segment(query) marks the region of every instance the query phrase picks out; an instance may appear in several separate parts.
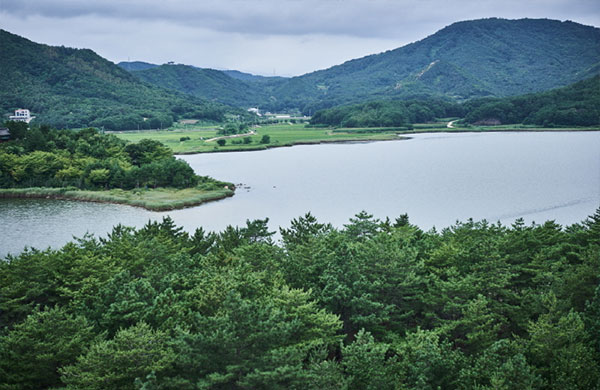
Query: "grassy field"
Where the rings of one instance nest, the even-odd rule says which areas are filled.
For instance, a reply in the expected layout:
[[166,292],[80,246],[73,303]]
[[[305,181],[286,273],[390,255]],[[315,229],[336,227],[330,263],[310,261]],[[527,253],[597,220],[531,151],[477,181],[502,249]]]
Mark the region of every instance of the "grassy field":
[[[155,139],[170,147],[175,153],[182,154],[253,150],[261,150],[274,147],[329,142],[365,141],[400,139],[398,135],[405,135],[428,132],[474,132],[497,131],[573,131],[600,130],[598,127],[572,128],[542,128],[533,126],[517,125],[483,126],[472,126],[466,127],[455,124],[453,128],[448,128],[446,119],[435,123],[414,124],[413,129],[409,130],[402,128],[354,128],[350,129],[338,128],[334,129],[326,128],[306,128],[304,124],[286,124],[264,125],[253,130],[257,133],[250,136],[251,144],[235,143],[232,142],[242,142],[243,137],[239,138],[228,138],[224,146],[219,146],[215,140],[207,141],[217,136],[217,127],[190,127],[165,130],[131,131],[113,133],[118,137],[133,142],[146,138]],[[270,144],[261,144],[260,139],[267,134],[270,138]],[[189,137],[189,140],[181,141],[182,137]]]
[[[205,142],[211,138],[217,137],[217,129],[213,127],[205,128],[164,130],[160,131],[121,132],[113,133],[119,137],[133,142],[137,142],[145,137],[157,140],[168,146],[177,154],[213,152],[248,150],[259,150],[271,147],[289,146],[297,144],[304,144],[328,142],[384,140],[398,139],[397,132],[394,128],[373,134],[358,132],[356,128],[346,131],[337,128],[334,133],[331,129],[313,128],[305,128],[304,124],[279,124],[259,127],[254,129],[255,135],[250,136],[252,142],[248,144],[232,144],[234,140],[241,142],[242,138],[232,139],[227,139],[225,146],[219,146],[216,141]],[[270,137],[270,144],[261,144],[260,140],[265,134]],[[191,140],[179,141],[182,137],[189,137]]]
[[168,188],[123,190],[117,189],[102,191],[91,191],[63,188],[34,188],[0,189],[0,198],[48,198],[122,204],[140,207],[154,211],[165,211],[198,205],[210,201],[222,199],[233,195],[234,191],[228,188],[224,188],[216,190],[207,190],[199,188],[176,189]]

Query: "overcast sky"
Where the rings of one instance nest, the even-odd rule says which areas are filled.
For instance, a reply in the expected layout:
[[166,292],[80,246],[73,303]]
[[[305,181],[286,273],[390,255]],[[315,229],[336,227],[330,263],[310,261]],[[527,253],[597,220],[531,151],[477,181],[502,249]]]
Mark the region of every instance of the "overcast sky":
[[291,76],[329,67],[351,59],[396,48],[421,39],[456,21],[490,17],[517,18],[546,18],[571,21],[600,27],[600,1],[596,0],[282,0],[52,0],[0,0],[0,28],[40,43],[90,49],[113,62],[137,60],[161,64],[169,61],[219,69],[235,69],[256,74]]

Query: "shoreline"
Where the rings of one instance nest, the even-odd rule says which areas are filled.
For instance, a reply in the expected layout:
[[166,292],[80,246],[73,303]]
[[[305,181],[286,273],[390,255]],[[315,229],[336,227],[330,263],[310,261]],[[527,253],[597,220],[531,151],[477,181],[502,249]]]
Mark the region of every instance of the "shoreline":
[[393,133],[397,138],[368,139],[336,140],[327,140],[301,141],[283,144],[264,144],[254,147],[239,149],[217,150],[195,151],[188,151],[176,153],[174,155],[188,155],[218,153],[252,152],[284,147],[289,147],[305,145],[334,144],[341,144],[364,143],[388,141],[402,141],[411,139],[410,135],[416,134],[437,133],[499,133],[503,132],[508,133],[535,132],[587,132],[600,131],[600,128],[541,128],[493,129],[476,129],[458,128],[454,127],[450,128],[444,127],[445,128],[423,129],[419,129],[407,130],[403,132]]
[[[179,190],[168,188],[163,188],[134,191],[116,190],[99,191],[77,190],[62,188],[31,187],[29,188],[22,188],[0,189],[0,199],[49,199],[114,204],[137,207],[156,212],[180,209],[197,206],[205,203],[217,201],[233,196],[236,191],[229,189],[208,191],[192,188]],[[169,195],[176,195],[176,198],[170,197]]]
[[341,140],[329,140],[307,141],[301,141],[292,143],[280,144],[264,144],[261,146],[253,148],[226,150],[189,151],[183,152],[175,153],[176,156],[181,155],[209,154],[214,153],[225,153],[248,152],[255,152],[278,148],[308,145],[331,144],[353,144],[377,142],[396,141],[403,141],[411,139],[411,137],[405,137],[404,134],[395,134],[398,138],[372,139],[363,139]]

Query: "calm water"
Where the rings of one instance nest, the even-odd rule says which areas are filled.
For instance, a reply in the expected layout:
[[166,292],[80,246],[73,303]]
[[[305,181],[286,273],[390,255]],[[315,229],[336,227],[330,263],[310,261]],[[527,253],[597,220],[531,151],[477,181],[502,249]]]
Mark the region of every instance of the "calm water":
[[592,214],[600,204],[600,132],[566,132],[562,133],[506,133],[420,134],[407,141],[301,146],[256,152],[193,155],[183,157],[198,173],[243,185],[232,198],[188,209],[157,213],[126,206],[51,200],[0,200],[0,256],[19,252],[27,245],[39,248],[58,247],[89,232],[102,237],[117,223],[136,227],[170,214],[176,223],[191,232],[200,225],[209,230],[222,230],[227,224],[242,225],[248,219],[270,217],[270,227],[289,226],[289,221],[310,211],[321,221],[341,226],[363,209],[381,219],[408,213],[411,221],[425,229],[446,227],[458,220],[473,218],[509,224],[521,216],[528,222],[552,219],[564,225],[579,222]]

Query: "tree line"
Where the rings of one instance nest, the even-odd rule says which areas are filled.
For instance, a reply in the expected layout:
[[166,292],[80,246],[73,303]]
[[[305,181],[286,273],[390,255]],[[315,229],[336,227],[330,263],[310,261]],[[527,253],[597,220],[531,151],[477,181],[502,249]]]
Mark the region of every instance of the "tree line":
[[0,389],[374,389],[593,389],[600,381],[600,209],[584,222],[564,227],[551,221],[528,225],[519,219],[510,226],[468,220],[445,229],[424,231],[411,224],[406,215],[381,221],[362,211],[340,229],[319,221],[309,213],[292,221],[289,227],[280,229],[281,241],[275,242],[267,220],[248,221],[244,227],[228,227],[218,234],[201,229],[188,234],[167,218],[136,229],[117,225],[106,238],[82,237],[57,250],[29,250],[0,263]]
[[136,144],[127,142],[112,135],[103,134],[92,128],[78,131],[52,129],[45,125],[29,128],[24,122],[6,122],[11,134],[12,141],[0,144],[0,188],[33,187],[75,187],[81,189],[104,189],[121,188],[127,190],[142,187],[167,187],[184,188],[193,187],[201,183],[219,185],[218,181],[196,175],[191,167],[184,161],[175,158],[171,150],[157,141],[145,139]]
[[318,111],[312,117],[310,124],[345,127],[396,127],[431,121],[441,118],[454,117],[463,117],[464,124],[519,124],[549,127],[560,126],[600,126],[600,75],[562,88],[546,92],[503,98],[485,98],[469,100],[463,103],[457,103],[449,100],[433,99],[398,101],[378,101],[348,106],[341,106]]

